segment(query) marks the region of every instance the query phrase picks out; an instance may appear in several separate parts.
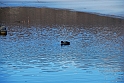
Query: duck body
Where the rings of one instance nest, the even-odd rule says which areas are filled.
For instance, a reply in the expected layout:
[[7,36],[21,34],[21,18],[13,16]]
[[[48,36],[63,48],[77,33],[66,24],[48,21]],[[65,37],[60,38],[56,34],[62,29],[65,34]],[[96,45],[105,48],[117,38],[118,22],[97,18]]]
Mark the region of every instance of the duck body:
[[66,41],[61,41],[61,45],[70,45],[70,42]]
[[7,35],[7,31],[5,30],[0,30],[0,35]]
[[7,31],[5,27],[6,26],[0,26],[0,35],[7,35]]

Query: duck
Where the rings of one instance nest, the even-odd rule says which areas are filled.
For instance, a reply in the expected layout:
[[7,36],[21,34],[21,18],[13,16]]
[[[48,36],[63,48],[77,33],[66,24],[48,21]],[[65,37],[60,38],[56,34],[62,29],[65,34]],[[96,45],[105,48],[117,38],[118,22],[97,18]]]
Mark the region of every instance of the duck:
[[61,45],[70,45],[70,42],[66,41],[61,41]]
[[7,31],[5,27],[6,26],[0,26],[0,35],[7,35]]

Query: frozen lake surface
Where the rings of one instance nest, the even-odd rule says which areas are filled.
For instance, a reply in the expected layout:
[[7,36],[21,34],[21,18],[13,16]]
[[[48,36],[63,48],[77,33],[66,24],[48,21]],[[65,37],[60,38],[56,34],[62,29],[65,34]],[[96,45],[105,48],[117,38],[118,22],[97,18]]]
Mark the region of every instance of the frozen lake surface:
[[9,6],[10,7],[20,6],[39,7],[45,7],[56,8],[69,9],[77,11],[81,11],[86,12],[95,13],[103,15],[108,15],[113,17],[117,17],[124,18],[124,0],[25,0],[27,1],[23,0],[1,0],[0,2],[0,6],[3,7]]
[[[24,7],[20,7],[12,8],[9,7],[5,8],[0,8],[0,24],[6,25],[7,31],[7,36],[0,35],[0,83],[124,83],[124,19],[113,18],[91,14],[79,12],[64,10],[45,8]],[[60,41],[65,40],[70,41],[70,45],[66,46],[61,46]]]

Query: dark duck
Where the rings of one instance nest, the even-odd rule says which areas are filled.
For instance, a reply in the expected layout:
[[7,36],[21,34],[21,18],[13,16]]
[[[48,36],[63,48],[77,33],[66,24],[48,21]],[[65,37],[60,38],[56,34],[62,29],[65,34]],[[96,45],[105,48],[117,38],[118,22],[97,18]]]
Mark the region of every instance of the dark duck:
[[61,41],[61,45],[70,45],[70,42],[66,41]]

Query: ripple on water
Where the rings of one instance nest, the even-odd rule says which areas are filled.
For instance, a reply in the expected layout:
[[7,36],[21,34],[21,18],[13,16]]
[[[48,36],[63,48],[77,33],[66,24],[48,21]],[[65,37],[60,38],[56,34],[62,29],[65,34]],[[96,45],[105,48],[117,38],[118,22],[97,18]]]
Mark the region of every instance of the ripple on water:
[[[123,83],[124,72],[123,65],[123,58],[124,60],[123,52],[124,54],[123,46],[124,48],[123,42],[124,38],[123,29],[123,21],[120,22],[118,19],[102,17],[91,15],[80,13],[73,12],[65,10],[61,10],[44,9],[37,9],[44,12],[46,15],[50,10],[51,10],[51,13],[57,12],[58,18],[53,17],[57,20],[55,22],[49,20],[54,18],[52,17],[50,18],[48,14],[47,23],[46,25],[45,21],[46,17],[40,16],[45,18],[40,21],[36,21],[36,25],[32,23],[26,24],[26,22],[18,25],[13,23],[12,25],[6,24],[8,32],[7,36],[0,36],[0,44],[1,42],[0,51],[0,83],[21,83],[25,82],[34,83],[52,83],[50,82],[56,83],[60,82],[67,83],[83,83],[81,82],[90,83],[91,81],[94,83],[98,83],[99,81],[104,82],[115,83],[115,82],[119,83]],[[70,18],[61,21],[61,15],[65,16],[70,14],[79,16],[77,24],[75,20]],[[61,46],[60,41],[65,40],[70,41],[70,45],[66,46]],[[94,21],[90,20],[89,16],[93,18]],[[32,22],[33,18],[30,18],[30,22]],[[104,22],[98,19],[103,19],[104,18]],[[111,26],[114,20],[115,24]],[[98,24],[94,22],[99,22],[100,24],[96,25]],[[87,17],[83,18],[84,14]],[[92,25],[88,25],[87,22],[91,24]],[[84,20],[86,21],[82,21],[82,17]],[[63,24],[67,22],[69,24]],[[60,13],[63,11],[65,13]],[[38,20],[37,15],[33,14],[37,17]],[[54,13],[50,15],[55,15]],[[110,21],[108,23],[105,21]],[[24,16],[26,19],[25,13]],[[30,10],[26,10],[30,12]],[[55,23],[59,23],[55,25]],[[49,24],[52,23],[52,25]]]

